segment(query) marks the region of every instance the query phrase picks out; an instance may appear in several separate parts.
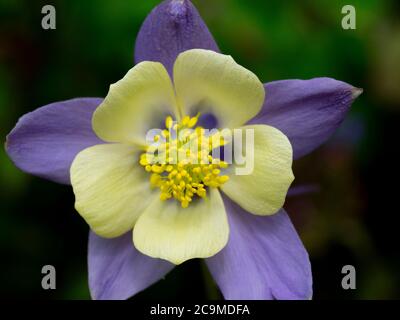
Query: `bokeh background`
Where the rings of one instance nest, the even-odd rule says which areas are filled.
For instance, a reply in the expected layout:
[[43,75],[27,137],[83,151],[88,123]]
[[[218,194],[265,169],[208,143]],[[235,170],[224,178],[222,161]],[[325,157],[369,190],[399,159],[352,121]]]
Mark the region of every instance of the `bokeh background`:
[[[397,0],[303,0],[299,1],[265,0],[193,0],[223,51],[232,55],[238,62],[255,72],[264,82],[281,79],[327,76],[342,80],[364,89],[364,93],[354,104],[349,115],[337,133],[326,145],[295,163],[296,184],[316,185],[311,194],[289,197],[286,206],[310,254],[313,268],[315,299],[400,299],[399,209],[395,206],[399,197],[395,175],[398,170],[396,152],[399,146],[400,100],[400,4]],[[133,64],[133,50],[135,38],[141,24],[149,12],[159,1],[155,0],[70,0],[66,1],[0,0],[0,135],[3,141],[20,116],[50,102],[85,96],[106,96],[109,84],[120,79]],[[1,147],[0,156],[0,298],[89,299],[86,257],[88,228],[73,208],[74,198],[70,187],[59,185],[27,175],[15,168]],[[201,262],[194,259],[177,268],[162,281],[133,299],[172,299],[219,298],[220,294]],[[46,264],[55,265],[57,272],[57,290],[44,291],[41,287],[41,267]],[[57,11],[57,30],[41,29],[41,7],[46,4],[53,4]],[[341,267],[348,264],[354,265],[357,272],[357,289],[344,291],[341,287]],[[346,4],[354,4],[357,14],[357,30],[341,29],[341,8]]]

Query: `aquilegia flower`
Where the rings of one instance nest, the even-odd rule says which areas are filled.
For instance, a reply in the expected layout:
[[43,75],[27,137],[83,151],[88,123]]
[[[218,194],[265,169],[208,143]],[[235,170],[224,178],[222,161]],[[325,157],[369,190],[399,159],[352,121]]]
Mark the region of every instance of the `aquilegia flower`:
[[[106,99],[83,98],[50,104],[22,117],[7,138],[6,149],[13,162],[23,171],[57,182],[72,185],[76,199],[75,208],[91,227],[88,257],[90,290],[94,299],[126,299],[149,286],[169,272],[174,266],[192,258],[203,258],[226,299],[309,299],[312,295],[312,277],[308,256],[283,207],[288,189],[293,180],[292,161],[310,152],[327,140],[342,121],[348,109],[361,90],[334,79],[288,80],[262,84],[255,75],[238,64],[229,56],[221,54],[206,26],[189,0],[166,0],[153,10],[144,23],[137,38],[135,56],[136,64],[123,79],[111,86]],[[254,169],[247,175],[236,175],[235,166],[206,148],[189,149],[190,141],[203,146],[228,146],[219,130],[207,135],[204,129],[251,129],[254,134]],[[161,130],[146,140],[146,134],[155,127]]]

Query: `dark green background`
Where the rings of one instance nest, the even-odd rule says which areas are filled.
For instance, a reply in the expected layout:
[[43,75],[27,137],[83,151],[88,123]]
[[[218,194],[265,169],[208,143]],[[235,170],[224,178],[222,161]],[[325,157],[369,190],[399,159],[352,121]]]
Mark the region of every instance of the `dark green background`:
[[[363,88],[365,92],[356,102],[343,126],[329,143],[295,164],[296,184],[315,183],[320,184],[320,191],[311,195],[291,198],[286,205],[310,254],[313,266],[315,299],[391,299],[400,297],[399,250],[398,188],[395,177],[398,170],[397,156],[400,102],[400,6],[396,0],[309,1],[257,0],[196,0],[196,5],[224,53],[230,54],[241,64],[254,72],[265,82],[280,79],[330,76]],[[120,79],[133,64],[134,41],[140,26],[148,13],[159,1],[153,0],[96,0],[42,1],[0,0],[0,134],[4,139],[21,115],[51,102],[84,96],[106,96],[109,84]],[[86,252],[88,227],[73,209],[74,198],[70,187],[57,185],[25,174],[16,169],[1,148],[0,162],[0,297],[5,298],[88,299]],[[165,280],[139,295],[135,299],[180,298],[218,298],[219,294],[201,263],[195,259],[178,267]],[[57,268],[57,291],[41,290],[41,266],[51,264]],[[357,272],[357,290],[344,291],[341,287],[341,267],[348,264],[355,265]],[[57,29],[45,31],[41,27],[41,9],[44,4],[53,4],[57,11]],[[346,4],[355,5],[357,14],[357,30],[341,29],[341,7]]]

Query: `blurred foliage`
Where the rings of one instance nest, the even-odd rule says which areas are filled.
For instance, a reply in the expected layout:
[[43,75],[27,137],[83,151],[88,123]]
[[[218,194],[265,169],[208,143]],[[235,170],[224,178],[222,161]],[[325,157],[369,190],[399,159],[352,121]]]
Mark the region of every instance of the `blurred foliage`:
[[[391,299],[400,297],[400,264],[397,236],[398,210],[392,210],[398,188],[391,188],[392,171],[397,164],[396,152],[400,106],[400,6],[397,0],[351,0],[357,11],[357,30],[342,30],[341,25],[341,8],[349,1],[214,0],[193,0],[223,51],[254,72],[264,81],[292,78],[333,77],[363,88],[365,92],[356,102],[343,126],[328,144],[295,164],[296,183],[317,183],[320,191],[311,195],[297,196],[288,200],[287,207],[309,251],[313,265],[315,298]],[[113,0],[59,1],[0,0],[0,132],[3,140],[21,115],[48,103],[80,96],[106,96],[109,84],[120,79],[133,64],[133,48],[136,35],[147,14],[159,2],[155,0]],[[16,169],[1,148],[0,153],[0,247],[2,259],[0,278],[0,296],[9,298],[88,299],[86,256],[87,244],[87,225],[73,210],[73,195],[69,187],[57,185],[25,174]],[[140,294],[134,299],[163,298],[218,298],[219,294],[205,268],[196,259],[177,268],[162,281]],[[353,264],[357,271],[357,291],[343,291],[340,286],[342,265]],[[48,292],[41,289],[41,266],[51,264],[57,268],[57,290]],[[41,28],[41,7],[52,3],[57,9],[57,29],[46,31]]]

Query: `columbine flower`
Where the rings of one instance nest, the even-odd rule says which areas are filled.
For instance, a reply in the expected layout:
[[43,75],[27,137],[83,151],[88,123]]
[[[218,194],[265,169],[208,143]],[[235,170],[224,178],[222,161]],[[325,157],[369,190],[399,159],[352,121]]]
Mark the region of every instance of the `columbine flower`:
[[[90,226],[88,262],[89,266],[89,283],[92,297],[98,299],[125,299],[144,289],[162,277],[176,265],[192,258],[203,258],[226,299],[307,299],[312,296],[312,278],[308,255],[282,206],[293,177],[291,167],[292,161],[310,152],[327,140],[342,121],[350,105],[361,91],[345,83],[327,78],[278,81],[262,85],[255,75],[239,65],[230,57],[221,54],[206,26],[189,0],[167,0],[154,9],[144,23],[137,38],[135,55],[137,64],[124,78],[111,87],[106,99],[84,98],[50,104],[22,117],[7,138],[6,149],[13,162],[24,171],[59,183],[72,184],[76,199],[76,209]],[[205,125],[217,128],[249,128],[254,130],[254,171],[248,175],[235,175],[231,165],[207,153],[190,153],[175,134],[182,129],[193,129],[197,135],[186,135],[184,141],[206,138],[200,127]],[[144,137],[151,128],[162,128],[161,134],[152,136],[152,141],[158,144],[157,153]],[[175,162],[170,160],[171,150],[189,155],[189,161]],[[165,152],[167,162],[159,162],[159,156]],[[203,157],[210,162],[190,162]]]

